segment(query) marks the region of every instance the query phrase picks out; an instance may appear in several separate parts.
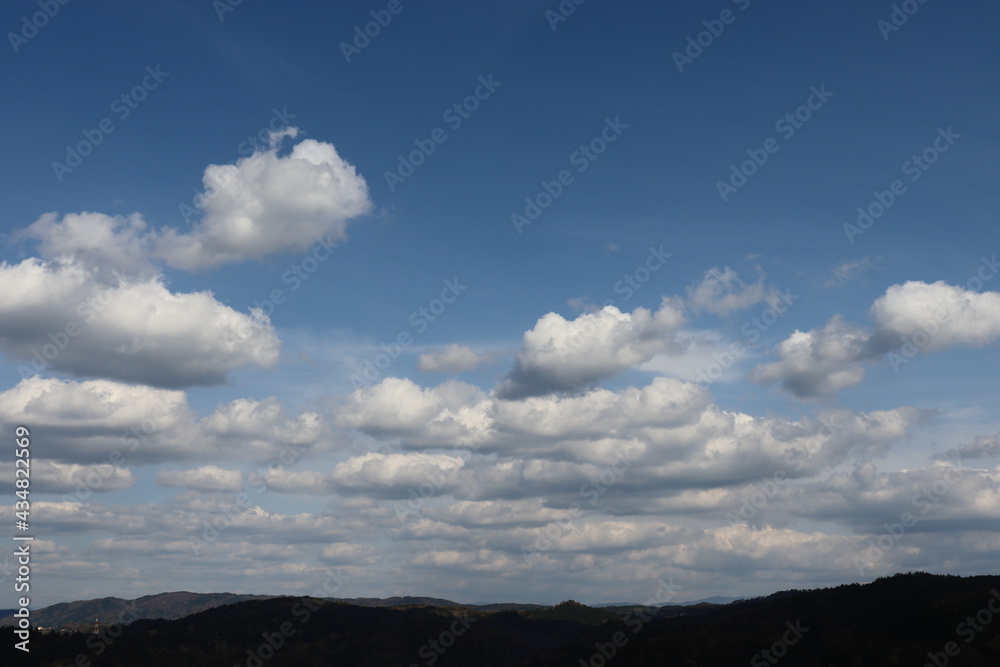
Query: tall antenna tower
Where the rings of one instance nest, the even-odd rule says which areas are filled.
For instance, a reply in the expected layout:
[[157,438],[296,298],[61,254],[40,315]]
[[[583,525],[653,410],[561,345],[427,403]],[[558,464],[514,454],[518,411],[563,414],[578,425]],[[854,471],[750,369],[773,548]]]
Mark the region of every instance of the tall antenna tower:
[[95,617],[95,620],[93,634],[97,635],[98,633],[99,635],[99,628],[98,617]]

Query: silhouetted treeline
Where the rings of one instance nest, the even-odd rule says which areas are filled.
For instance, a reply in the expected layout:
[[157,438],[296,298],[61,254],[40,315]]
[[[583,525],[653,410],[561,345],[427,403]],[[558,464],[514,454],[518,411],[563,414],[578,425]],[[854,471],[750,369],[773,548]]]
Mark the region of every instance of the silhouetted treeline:
[[389,666],[494,666],[529,667],[606,665],[670,667],[785,664],[790,667],[886,665],[995,667],[1000,665],[1000,576],[961,577],[909,574],[827,589],[787,592],[725,605],[704,604],[684,607],[595,609],[569,602],[546,610],[486,612],[462,607],[364,607],[309,598],[284,597],[222,606],[176,620],[143,620],[104,630],[115,634],[33,633],[30,654],[14,651],[10,641],[4,651],[17,657],[2,664],[40,666],[174,667],[180,665],[268,667]]

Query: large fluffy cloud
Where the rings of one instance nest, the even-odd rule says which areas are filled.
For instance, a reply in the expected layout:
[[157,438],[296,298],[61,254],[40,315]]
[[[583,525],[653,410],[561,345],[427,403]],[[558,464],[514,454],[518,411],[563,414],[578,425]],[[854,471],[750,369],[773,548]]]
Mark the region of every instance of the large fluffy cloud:
[[[516,499],[539,493],[568,502],[584,482],[603,477],[614,480],[612,495],[632,505],[659,494],[692,488],[708,489],[737,485],[784,471],[789,478],[804,477],[854,458],[866,459],[882,455],[927,416],[911,407],[869,412],[833,411],[811,419],[762,418],[722,409],[711,403],[709,392],[694,384],[660,376],[644,387],[628,387],[615,391],[597,389],[579,395],[552,395],[507,401],[454,382],[423,389],[410,381],[392,378],[355,392],[338,406],[337,421],[378,439],[423,453],[430,449],[467,451],[472,455],[457,473],[455,496],[470,499]],[[372,466],[382,467],[382,454],[374,456]]]
[[483,393],[473,386],[456,381],[449,381],[433,389],[423,389],[407,378],[387,378],[378,384],[356,390],[346,397],[335,409],[338,424],[346,428],[357,429],[376,436],[410,435],[427,427],[436,432],[453,424],[466,431],[488,426],[488,422],[473,408],[482,403]]
[[499,413],[509,428],[522,432],[561,437],[576,433],[610,434],[627,429],[639,429],[651,425],[663,426],[680,424],[690,420],[708,404],[709,397],[706,391],[691,383],[664,377],[656,377],[643,388],[629,387],[616,391],[597,389],[582,395],[561,397],[550,396],[529,398],[523,401],[500,403]]
[[910,357],[919,352],[938,351],[958,346],[978,347],[992,343],[1000,336],[1000,292],[975,292],[939,281],[934,283],[909,281],[903,284],[890,286],[872,305],[871,313],[876,326],[870,331],[844,322],[836,315],[822,329],[795,332],[777,346],[778,361],[757,366],[749,375],[750,379],[761,384],[778,383],[793,396],[806,399],[828,396],[837,391],[860,383],[865,377],[863,362],[875,360],[897,350]]
[[29,424],[39,439],[45,442],[44,458],[73,464],[107,463],[129,465],[161,462],[236,459],[262,462],[275,460],[284,465],[300,460],[305,454],[330,441],[326,426],[318,414],[306,412],[289,419],[275,399],[262,400],[239,399],[219,406],[216,411],[200,420],[193,413],[183,392],[102,380],[71,382],[35,377],[20,381],[16,386],[0,394],[0,424],[9,430],[18,424]]
[[[40,493],[56,493],[65,494],[75,492],[81,494],[102,493],[130,488],[137,482],[136,478],[129,469],[107,463],[103,464],[84,465],[69,463],[62,463],[37,457],[31,464],[31,490]],[[0,472],[10,488],[10,494],[14,493],[15,464],[11,462],[0,465]]]
[[240,398],[218,406],[216,410],[197,424],[203,436],[218,444],[223,451],[234,452],[243,452],[243,456],[258,459],[276,450],[283,454],[283,463],[287,464],[298,460],[305,452],[329,438],[327,425],[317,412],[304,412],[289,418],[280,402],[274,396],[260,400]]
[[156,240],[156,254],[173,266],[190,270],[212,268],[226,263],[263,257],[274,253],[303,251],[322,237],[331,242],[344,239],[349,219],[370,212],[372,206],[365,181],[348,162],[341,158],[332,144],[309,139],[297,143],[287,155],[278,155],[280,140],[285,136],[296,136],[298,130],[290,128],[272,136],[271,146],[233,164],[208,166],[205,171],[204,216],[190,234],[169,229]]
[[683,307],[678,299],[665,297],[656,312],[640,307],[627,314],[612,306],[607,306],[596,312],[583,314],[570,321],[553,312],[540,318],[535,326],[524,334],[522,346],[517,355],[514,367],[501,384],[497,394],[502,398],[513,399],[550,393],[578,391],[647,361],[657,354],[675,348],[677,344],[672,335],[684,322]]
[[[454,456],[418,453],[400,454],[385,454],[369,453],[362,456],[353,457],[336,466],[331,477],[337,488],[347,493],[367,493],[376,497],[395,498],[405,498],[410,490],[424,495],[451,490],[456,485],[457,472],[464,466],[464,459]],[[426,492],[418,491],[421,487],[430,488]]]
[[0,280],[7,288],[0,297],[0,350],[29,364],[22,367],[22,377],[48,369],[84,377],[100,377],[164,387],[222,384],[229,372],[251,363],[269,367],[278,360],[279,342],[267,317],[257,310],[242,314],[216,301],[211,292],[171,293],[150,258],[157,257],[181,269],[202,269],[283,252],[301,251],[318,242],[326,246],[344,238],[348,221],[371,210],[366,183],[330,144],[308,139],[297,143],[287,155],[278,155],[281,139],[299,132],[290,128],[273,134],[270,146],[230,165],[210,165],[205,172],[204,216],[191,232],[149,230],[139,213],[126,217],[96,213],[46,214],[14,237],[37,240],[42,258],[29,258],[17,264],[0,263]]
[[0,280],[6,287],[0,294],[0,346],[6,354],[24,362],[20,367],[22,378],[49,369],[82,377],[101,377],[165,387],[220,384],[229,372],[253,363],[267,368],[277,362],[280,344],[268,318],[259,312],[241,313],[218,302],[210,292],[172,293],[159,278],[105,277],[100,270],[72,258],[48,260],[28,259],[14,265],[0,263]]
[[1000,292],[975,292],[939,281],[931,284],[917,281],[909,281],[903,284],[892,286],[872,304],[871,310],[876,323],[876,331],[873,337],[890,346],[900,345],[921,334],[927,340],[913,342],[924,351],[942,350],[957,346],[981,347],[988,344],[1000,337]]
[[811,398],[828,395],[838,390],[858,384],[864,379],[864,369],[860,361],[867,356],[868,331],[844,322],[836,316],[821,329],[806,332],[796,331],[776,347],[780,361],[760,365],[751,371],[749,379],[762,384],[780,382],[784,389],[801,398]]
[[136,213],[129,216],[111,216],[94,212],[68,213],[61,218],[55,213],[50,212],[41,216],[35,223],[15,234],[16,239],[37,239],[41,256],[64,262],[74,262],[98,274],[106,281],[115,274],[133,278],[149,278],[153,272],[147,258],[150,245],[146,223],[140,214]]

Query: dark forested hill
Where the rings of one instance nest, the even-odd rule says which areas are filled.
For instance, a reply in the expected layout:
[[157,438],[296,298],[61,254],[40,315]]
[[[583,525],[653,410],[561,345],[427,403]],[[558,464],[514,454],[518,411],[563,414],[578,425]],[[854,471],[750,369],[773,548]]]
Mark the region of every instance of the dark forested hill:
[[[108,627],[99,635],[83,633],[33,633],[30,654],[19,653],[15,662],[4,659],[3,664],[155,667],[179,665],[302,667],[336,664],[359,666],[510,666],[529,667],[605,665],[646,666],[787,665],[791,666],[932,665],[1000,666],[1000,576],[961,577],[909,574],[827,589],[785,592],[726,605],[703,604],[686,607],[589,608],[572,601],[542,610],[488,612],[461,606],[370,607],[310,598],[279,597],[220,606],[176,620],[140,620],[125,626]],[[14,653],[8,640],[3,653]]]

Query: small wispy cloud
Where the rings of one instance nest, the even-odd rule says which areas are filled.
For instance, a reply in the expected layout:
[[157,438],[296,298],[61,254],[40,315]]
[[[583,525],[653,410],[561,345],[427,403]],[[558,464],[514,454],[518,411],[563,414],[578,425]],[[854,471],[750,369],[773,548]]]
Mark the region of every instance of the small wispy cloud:
[[870,257],[865,257],[855,260],[844,261],[833,269],[829,278],[823,284],[824,288],[838,287],[863,276],[867,272],[877,267],[875,263]]

